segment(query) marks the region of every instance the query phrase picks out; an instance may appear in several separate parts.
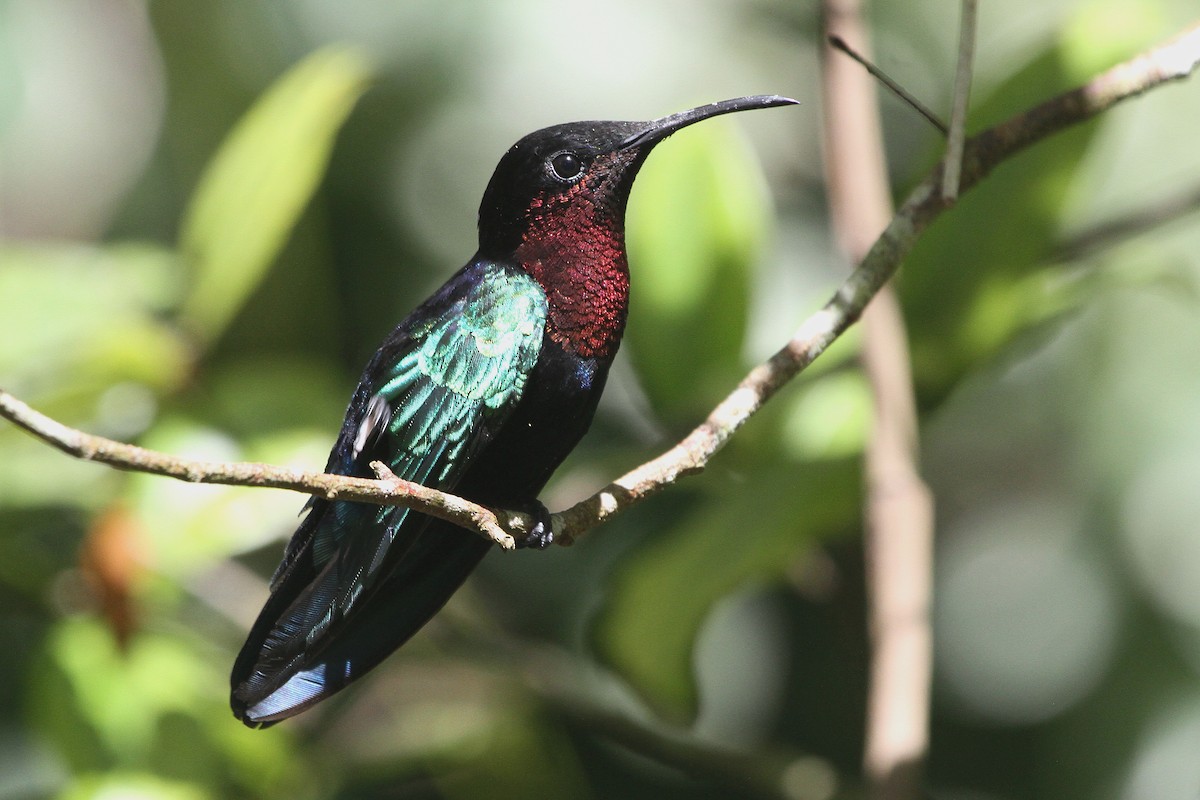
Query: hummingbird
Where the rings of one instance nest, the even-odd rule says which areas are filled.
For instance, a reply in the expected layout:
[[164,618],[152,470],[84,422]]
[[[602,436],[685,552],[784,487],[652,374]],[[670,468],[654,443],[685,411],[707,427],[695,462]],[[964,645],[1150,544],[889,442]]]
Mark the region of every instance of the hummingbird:
[[[650,121],[582,121],[547,127],[523,137],[502,156],[484,193],[478,215],[478,250],[468,263],[391,331],[364,369],[327,462],[327,473],[374,478],[371,462],[382,461],[399,477],[494,507],[528,510],[537,521],[522,545],[540,550],[554,541],[549,515],[537,494],[590,426],[626,324],[630,280],[624,237],[626,206],[635,177],[653,147],[678,130],[717,115],[797,103],[775,95],[731,98]],[[233,665],[230,702],[235,716],[251,727],[265,727],[302,712],[349,685],[397,649],[439,611],[492,547],[486,538],[410,509],[312,498],[270,583],[270,594]]]

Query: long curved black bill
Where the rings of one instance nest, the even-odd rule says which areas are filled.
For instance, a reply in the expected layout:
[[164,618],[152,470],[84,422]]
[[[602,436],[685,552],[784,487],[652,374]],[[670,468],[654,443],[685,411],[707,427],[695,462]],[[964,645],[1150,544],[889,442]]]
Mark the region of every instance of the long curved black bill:
[[705,105],[677,113],[646,123],[646,127],[630,135],[620,144],[619,149],[655,144],[678,130],[703,120],[724,114],[756,109],[798,104],[797,100],[777,95],[757,95],[730,99]]

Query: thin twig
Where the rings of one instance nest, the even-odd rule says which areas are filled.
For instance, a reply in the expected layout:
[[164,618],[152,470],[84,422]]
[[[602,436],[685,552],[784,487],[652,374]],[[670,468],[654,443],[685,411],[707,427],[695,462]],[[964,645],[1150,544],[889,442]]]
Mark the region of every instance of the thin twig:
[[966,122],[972,78],[976,32],[977,0],[962,0],[958,60],[956,69],[952,110],[945,159],[945,170],[943,174],[942,193],[943,199],[949,201],[958,197],[962,154],[965,137]]
[[[627,473],[592,496],[553,516],[556,540],[567,545],[616,514],[665,488],[683,475],[699,472],[747,420],[859,318],[868,302],[891,277],[924,229],[950,206],[940,197],[941,166],[915,187],[864,258],[824,307],[809,317],[790,340],[768,360],[755,367],[694,431],[666,452]],[[503,542],[492,526],[520,536],[531,522],[530,516],[506,511],[501,514],[435,490],[419,491],[415,484],[382,482],[252,464],[218,464],[182,459],[86,435],[40,415],[0,389],[0,414],[69,454],[119,467],[200,482],[283,488],[328,498],[409,506],[439,516]],[[969,190],[996,167],[1026,147],[1107,110],[1115,104],[1167,82],[1186,78],[1200,61],[1200,28],[1198,24],[1171,40],[1104,73],[1083,86],[1049,100],[966,141],[959,192]]]
[[948,132],[948,126],[930,109],[872,62],[854,49],[840,36],[831,33],[827,38],[830,45],[851,58],[863,67],[901,100],[919,113],[938,130],[945,136]]
[[769,800],[826,800],[857,796],[853,782],[840,780],[831,764],[826,759],[787,747],[734,746],[702,740],[693,730],[663,721],[627,693],[609,673],[596,670],[594,663],[564,648],[517,637],[491,626],[480,626],[478,619],[447,609],[437,630],[438,647],[490,670],[500,670],[506,678],[515,677],[550,710],[592,735],[601,737],[637,755],[676,770],[690,778],[726,788],[733,796]]
[[69,455],[123,469],[165,476],[196,483],[279,488],[306,493],[327,499],[364,502],[413,508],[478,531],[505,549],[514,549],[515,541],[506,530],[522,534],[531,520],[522,514],[500,514],[464,499],[397,478],[378,462],[371,464],[381,478],[376,480],[300,470],[250,462],[207,462],[178,457],[86,433],[66,426],[38,412],[0,388],[0,416]]
[[677,769],[695,779],[707,780],[736,792],[738,797],[762,798],[766,800],[831,800],[838,788],[836,774],[826,762],[813,756],[789,758],[783,755],[764,752],[760,749],[743,750],[702,742],[688,732],[642,721],[628,714],[613,710],[610,706],[567,692],[552,693],[538,686],[542,700],[554,710],[577,723],[589,733],[604,737],[638,755]]
[[1125,216],[1107,220],[1072,236],[1055,247],[1054,258],[1066,261],[1078,260],[1101,250],[1156,229],[1177,219],[1200,210],[1200,186],[1164,200],[1158,200],[1152,205],[1132,212]]
[[[917,419],[905,325],[894,290],[889,284],[880,291],[863,314],[864,337],[861,361],[872,388],[874,414],[865,456],[865,497],[868,617],[871,642],[864,761],[870,796],[882,800],[910,800],[918,796],[923,762],[927,751],[932,655],[932,631],[928,616],[932,586],[933,513],[931,496],[916,467]],[[825,58],[822,83],[825,112],[824,146],[832,221],[841,249],[850,263],[858,263],[892,215],[880,118],[868,78],[835,58]],[[860,4],[855,0],[824,0],[826,22],[866,51],[869,45]]]

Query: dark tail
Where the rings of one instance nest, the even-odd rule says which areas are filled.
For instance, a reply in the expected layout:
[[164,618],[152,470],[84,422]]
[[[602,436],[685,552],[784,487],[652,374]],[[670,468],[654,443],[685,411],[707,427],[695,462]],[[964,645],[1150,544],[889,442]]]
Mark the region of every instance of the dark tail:
[[[344,618],[334,621],[312,618],[328,604],[329,570],[338,568],[336,557],[319,572],[312,567],[311,554],[303,551],[273,591],[233,666],[231,704],[234,714],[249,727],[265,727],[304,711],[358,679],[405,642],[439,611],[491,548],[485,539],[441,520],[428,520],[382,581]],[[328,507],[314,508],[305,523],[319,524],[312,516],[330,512]],[[330,626],[317,635],[311,633],[325,625]]]

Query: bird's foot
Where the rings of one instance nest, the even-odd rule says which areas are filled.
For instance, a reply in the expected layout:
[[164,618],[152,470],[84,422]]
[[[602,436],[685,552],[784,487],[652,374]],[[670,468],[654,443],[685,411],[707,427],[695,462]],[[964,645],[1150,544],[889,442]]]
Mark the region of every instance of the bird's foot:
[[535,522],[523,539],[518,540],[517,547],[541,550],[545,549],[553,543],[554,537],[551,514],[544,504],[535,499],[522,509],[531,515]]

